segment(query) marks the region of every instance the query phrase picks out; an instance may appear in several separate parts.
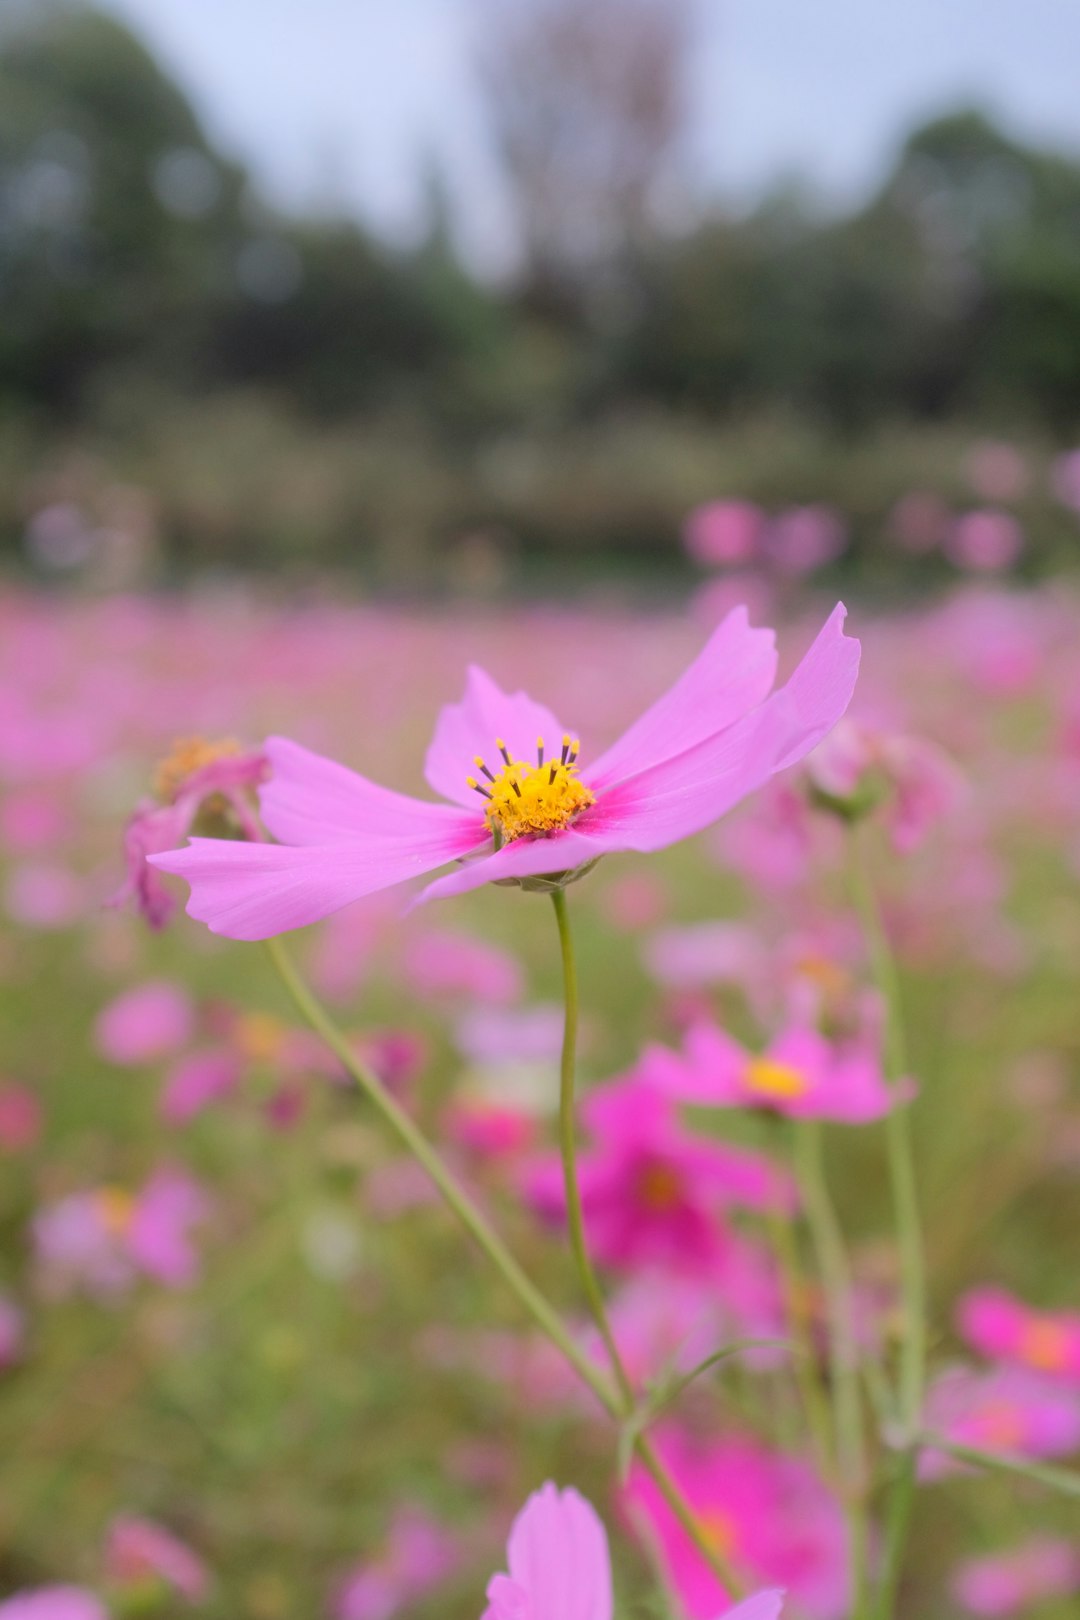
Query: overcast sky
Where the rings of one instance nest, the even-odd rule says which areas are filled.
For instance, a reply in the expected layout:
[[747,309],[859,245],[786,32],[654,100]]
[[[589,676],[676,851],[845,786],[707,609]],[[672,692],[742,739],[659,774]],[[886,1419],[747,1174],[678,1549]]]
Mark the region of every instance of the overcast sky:
[[[466,247],[475,260],[497,264],[508,243],[507,219],[471,78],[471,30],[476,13],[469,0],[103,0],[150,43],[188,91],[216,142],[247,164],[273,199],[289,207],[350,208],[391,235],[407,236],[418,220],[418,157],[436,152],[453,183]],[[699,0],[699,41],[693,69],[692,163],[698,187],[742,205],[779,177],[800,172],[831,202],[854,200],[871,188],[905,132],[918,120],[963,102],[979,102],[1020,136],[1080,153],[1080,0]]]

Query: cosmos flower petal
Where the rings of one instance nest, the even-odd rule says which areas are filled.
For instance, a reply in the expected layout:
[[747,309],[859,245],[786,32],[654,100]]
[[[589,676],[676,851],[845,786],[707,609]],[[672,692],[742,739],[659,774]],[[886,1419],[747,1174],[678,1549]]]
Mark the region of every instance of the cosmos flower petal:
[[849,705],[859,667],[860,643],[843,635],[845,608],[838,606],[786,684],[759,707],[715,737],[710,737],[682,754],[620,782],[579,818],[576,830],[590,835],[605,851],[632,850],[646,852],[663,848],[711,825],[775,773],[803,758],[831,729]]
[[260,791],[261,813],[269,832],[281,842],[294,845],[331,845],[350,841],[365,842],[370,838],[428,838],[461,829],[463,838],[471,827],[474,844],[486,836],[482,818],[476,811],[475,794],[471,817],[446,805],[429,803],[386,789],[346,767],[283,737],[270,737],[264,749],[273,774]]
[[746,607],[738,607],[726,615],[698,656],[673,685],[583,774],[592,791],[599,791],[677,755],[732,725],[764,700],[773,687],[777,660],[774,631],[750,628]]
[[361,897],[423,875],[462,855],[475,845],[475,835],[452,828],[425,838],[387,839],[327,846],[288,846],[196,838],[185,848],[150,858],[154,866],[187,879],[191,887],[187,913],[208,926],[212,932],[236,939],[264,939],[319,920]]
[[469,665],[463,700],[442,709],[425,760],[425,778],[433,789],[452,802],[474,808],[477,796],[467,785],[466,776],[475,773],[473,760],[478,756],[486,759],[494,770],[502,767],[495,740],[502,738],[513,758],[535,761],[538,737],[543,736],[549,756],[558,753],[565,729],[549,709],[531,699],[524,692],[504,693],[490,676],[478,666]]
[[574,1489],[560,1490],[550,1481],[530,1497],[513,1524],[508,1542],[508,1562],[511,1579],[528,1595],[531,1620],[612,1620],[613,1603],[610,1561],[605,1530],[593,1507]]
[[456,871],[436,880],[424,888],[418,897],[418,903],[462,894],[486,884],[506,879],[534,877],[573,871],[604,854],[607,846],[597,841],[583,828],[576,827],[545,837],[519,839],[497,851],[485,854],[466,862]]
[[739,1603],[736,1607],[725,1612],[720,1620],[779,1620],[783,1607],[784,1591],[780,1589],[770,1589],[758,1593]]

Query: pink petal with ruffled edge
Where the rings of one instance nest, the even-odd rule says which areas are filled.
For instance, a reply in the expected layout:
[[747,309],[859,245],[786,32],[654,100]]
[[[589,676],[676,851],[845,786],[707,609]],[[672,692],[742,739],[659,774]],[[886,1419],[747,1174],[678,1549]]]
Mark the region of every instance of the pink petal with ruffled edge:
[[477,801],[476,793],[467,786],[467,776],[475,774],[474,757],[484,757],[495,771],[503,766],[495,742],[501,737],[512,757],[535,762],[538,737],[543,736],[549,756],[558,754],[565,729],[551,711],[522,692],[504,693],[484,670],[470,664],[462,702],[442,708],[425,761],[424,774],[431,788],[453,802],[473,808]]
[[507,1548],[510,1579],[497,1575],[488,1591],[491,1608],[486,1612],[496,1620],[514,1620],[526,1613],[529,1620],[611,1620],[613,1609],[612,1582],[606,1532],[593,1507],[572,1487],[561,1492],[550,1481],[531,1496],[512,1526]]
[[733,724],[767,697],[775,678],[777,660],[774,631],[750,628],[745,606],[732,610],[715,630],[701,652],[669,690],[648,709],[596,762],[583,770],[583,780],[596,792],[682,753]]
[[187,914],[207,924],[212,932],[243,940],[264,939],[312,923],[369,894],[424,875],[476,848],[475,824],[462,825],[460,817],[448,824],[440,820],[425,837],[373,839],[333,845],[288,846],[196,838],[185,848],[149,858],[153,866],[184,878],[191,885]]

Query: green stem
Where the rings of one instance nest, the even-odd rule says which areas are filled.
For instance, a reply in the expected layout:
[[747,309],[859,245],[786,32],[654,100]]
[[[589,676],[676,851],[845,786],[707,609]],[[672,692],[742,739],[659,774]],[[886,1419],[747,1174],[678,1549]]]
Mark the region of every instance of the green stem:
[[853,1311],[853,1283],[842,1230],[829,1192],[824,1167],[821,1122],[809,1120],[796,1124],[796,1160],[806,1216],[813,1239],[825,1295],[829,1329],[830,1375],[840,1492],[845,1503],[849,1524],[854,1617],[861,1615],[865,1598],[868,1541],[865,1442],[858,1364],[858,1351]]
[[[908,1104],[898,1099],[885,1118],[886,1150],[899,1245],[903,1304],[903,1336],[900,1359],[899,1418],[908,1454],[897,1473],[888,1510],[879,1616],[881,1620],[890,1620],[895,1602],[914,1492],[925,1379],[927,1336],[927,1302],[922,1229]],[[875,977],[886,1003],[886,1072],[893,1085],[903,1077],[907,1067],[898,969],[883,924],[871,876],[863,829],[853,830],[853,893],[861,916]]]
[[333,1052],[361,1090],[427,1172],[464,1227],[484,1251],[533,1320],[554,1343],[613,1417],[622,1418],[622,1404],[603,1376],[567,1332],[560,1319],[417,1126],[378,1079],[358,1057],[297,972],[280,938],[267,940],[267,948],[273,964],[302,1015]]
[[[579,1005],[576,964],[565,891],[559,888],[551,893],[559,934],[564,986],[565,1017],[560,1067],[559,1132],[571,1248],[585,1297],[606,1350],[619,1389],[624,1423],[633,1418],[636,1408],[635,1393],[618,1348],[608,1317],[604,1298],[588,1253],[576,1159],[576,1057]],[[633,1446],[670,1508],[714,1573],[737,1596],[744,1588],[728,1562],[711,1543],[646,1434],[637,1431]]]
[[593,1318],[606,1349],[610,1365],[621,1394],[624,1418],[631,1413],[635,1404],[635,1394],[619,1352],[607,1314],[604,1298],[588,1253],[581,1197],[576,1165],[576,1051],[579,1014],[579,1001],[576,966],[565,891],[556,889],[551,895],[558,927],[563,973],[565,1012],[560,1068],[559,1133],[570,1243],[581,1284]]
[[[573,1340],[552,1307],[528,1277],[504,1243],[430,1143],[373,1072],[360,1059],[298,973],[280,937],[266,941],[270,959],[300,1013],[332,1051],[360,1089],[427,1172],[448,1204],[494,1265],[529,1316],[562,1353],[613,1419],[621,1423],[634,1412],[632,1396],[630,1407]],[[646,1435],[637,1434],[633,1447],[673,1512],[719,1580],[739,1596],[743,1586],[710,1542]]]
[[779,1271],[786,1327],[798,1350],[793,1362],[794,1379],[819,1468],[827,1478],[833,1473],[829,1431],[828,1412],[817,1373],[817,1358],[808,1320],[805,1286],[793,1224],[786,1211],[775,1201],[767,1213],[767,1229]]
[[978,1448],[951,1442],[942,1437],[925,1433],[921,1438],[923,1445],[945,1452],[959,1460],[987,1470],[1003,1472],[1026,1479],[1067,1496],[1080,1498],[1080,1473],[1048,1465],[1032,1463],[1011,1455],[988,1452]]

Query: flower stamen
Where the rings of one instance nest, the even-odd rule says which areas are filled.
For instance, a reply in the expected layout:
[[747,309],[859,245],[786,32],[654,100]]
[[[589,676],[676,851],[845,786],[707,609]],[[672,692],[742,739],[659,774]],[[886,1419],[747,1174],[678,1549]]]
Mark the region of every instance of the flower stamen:
[[474,776],[467,777],[467,785],[487,800],[485,818],[498,846],[527,835],[544,835],[563,829],[584,809],[595,802],[595,795],[579,780],[576,764],[580,743],[568,733],[563,736],[559,758],[547,759],[543,736],[537,738],[537,765],[512,757],[503,739],[495,739],[505,767],[494,775],[481,756],[474,756],[475,763],[491,786],[486,789]]

